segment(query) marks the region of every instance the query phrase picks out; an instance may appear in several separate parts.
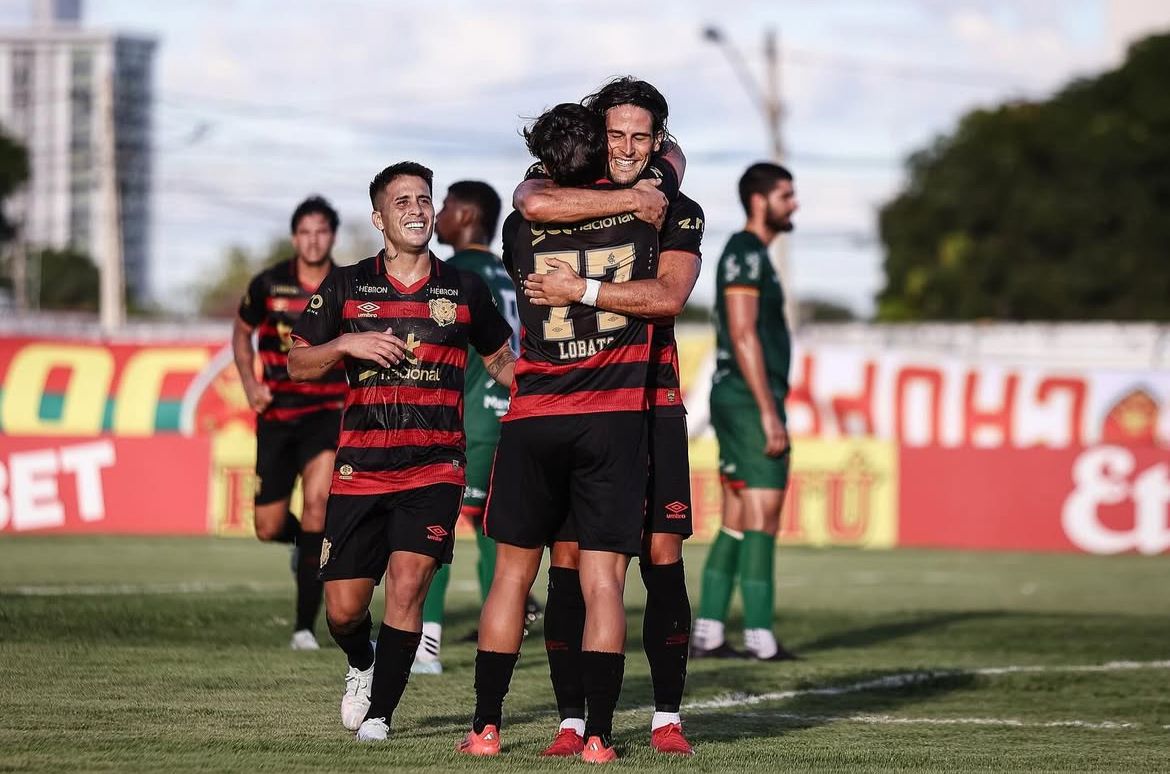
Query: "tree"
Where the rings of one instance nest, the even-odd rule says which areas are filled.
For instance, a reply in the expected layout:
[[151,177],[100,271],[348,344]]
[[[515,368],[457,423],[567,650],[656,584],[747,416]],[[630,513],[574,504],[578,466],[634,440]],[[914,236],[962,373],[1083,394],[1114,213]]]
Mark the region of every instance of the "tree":
[[[16,233],[15,225],[9,220],[2,203],[27,181],[29,174],[29,166],[26,149],[0,129],[0,247],[6,247]],[[12,283],[11,251],[4,250],[9,259],[0,278],[0,288],[11,290]]]
[[1170,91],[1165,85],[1170,68],[1170,34],[1153,36],[1132,46],[1120,69],[1075,82],[1047,101],[1007,103],[995,109],[974,111],[963,118],[955,132],[909,158],[907,187],[880,211],[880,234],[885,247],[886,287],[877,295],[879,320],[1062,319],[1170,320],[1170,217]]
[[48,310],[94,311],[98,309],[100,284],[98,268],[88,256],[71,249],[60,250],[44,249],[30,256],[30,287],[29,297],[35,307]]
[[262,269],[283,260],[289,260],[293,255],[293,249],[288,236],[272,239],[265,251],[253,254],[246,248],[237,245],[230,247],[222,259],[220,268],[211,275],[215,278],[200,284],[195,289],[200,313],[211,317],[234,317],[251,278]]

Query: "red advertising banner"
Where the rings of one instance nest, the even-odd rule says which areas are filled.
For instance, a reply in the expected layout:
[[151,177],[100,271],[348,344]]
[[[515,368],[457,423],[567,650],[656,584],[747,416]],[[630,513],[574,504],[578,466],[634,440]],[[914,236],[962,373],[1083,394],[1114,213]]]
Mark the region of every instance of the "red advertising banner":
[[1076,551],[1097,554],[1135,552],[1152,556],[1170,551],[1170,449],[1104,445],[1070,449],[1031,449],[917,448],[903,446],[900,451],[899,545],[975,549]]
[[159,436],[144,438],[118,438],[107,436],[80,438],[14,437],[0,434],[0,534],[38,532],[164,534],[207,534],[209,526],[208,480],[210,469],[210,440],[206,437]]

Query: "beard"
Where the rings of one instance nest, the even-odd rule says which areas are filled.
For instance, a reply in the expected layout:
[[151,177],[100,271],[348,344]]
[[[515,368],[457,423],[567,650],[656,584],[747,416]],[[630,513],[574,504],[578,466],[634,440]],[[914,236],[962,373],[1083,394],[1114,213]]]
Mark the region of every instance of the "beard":
[[794,230],[794,225],[790,216],[786,216],[782,217],[769,213],[766,222],[767,226],[772,230],[779,233],[786,233]]

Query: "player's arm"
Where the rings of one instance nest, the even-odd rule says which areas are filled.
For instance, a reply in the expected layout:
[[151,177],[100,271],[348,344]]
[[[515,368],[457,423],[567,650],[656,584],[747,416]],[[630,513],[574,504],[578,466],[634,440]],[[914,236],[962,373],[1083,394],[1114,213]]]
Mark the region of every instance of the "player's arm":
[[255,350],[252,339],[254,327],[237,317],[233,325],[232,342],[233,357],[250,407],[258,413],[263,412],[271,402],[273,398],[270,388],[257,378],[255,372]]
[[513,382],[515,366],[515,357],[511,350],[509,342],[505,342],[496,352],[490,355],[482,356],[485,367],[489,375],[497,382],[503,386],[510,388]]
[[630,212],[643,221],[661,226],[668,204],[666,196],[658,190],[658,181],[643,179],[630,188],[607,190],[595,190],[579,188],[563,188],[547,179],[530,179],[522,182],[513,193],[513,205],[527,220],[537,223],[571,223],[583,220]]
[[[699,254],[680,250],[666,250],[660,255],[657,275],[654,279],[638,280],[621,283],[601,282],[595,306],[608,311],[646,318],[675,317],[682,311],[698,278],[701,262]],[[570,265],[558,259],[549,259],[548,264],[552,270],[543,274],[529,274],[525,282],[524,292],[533,305],[558,307],[580,302],[586,292],[586,280],[578,275]]]
[[321,344],[314,345],[301,338],[295,338],[288,359],[289,376],[295,381],[308,381],[321,378],[345,357],[377,363],[380,367],[388,367],[402,361],[406,356],[405,342],[393,335],[392,328],[388,327],[385,332],[346,333]]
[[788,447],[788,438],[767,381],[764,356],[757,329],[759,306],[759,290],[752,286],[729,286],[724,289],[724,298],[728,321],[728,330],[737,365],[759,409],[765,437],[765,454],[772,457],[781,455]]

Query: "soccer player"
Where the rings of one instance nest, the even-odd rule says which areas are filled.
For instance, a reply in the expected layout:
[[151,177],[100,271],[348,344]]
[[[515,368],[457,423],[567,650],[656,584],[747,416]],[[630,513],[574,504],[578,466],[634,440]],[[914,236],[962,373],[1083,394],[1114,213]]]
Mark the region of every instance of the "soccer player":
[[[257,447],[254,528],[259,540],[295,544],[293,570],[296,583],[295,619],[291,644],[293,650],[319,650],[313,627],[323,598],[318,572],[323,526],[346,385],[344,369],[326,371],[319,382],[303,383],[290,380],[286,364],[294,325],[317,287],[335,267],[331,255],[339,220],[338,214],[325,199],[315,195],[300,203],[290,218],[294,257],[258,273],[250,282],[233,327],[232,345],[235,362],[250,406],[257,412]],[[302,477],[303,505],[300,522],[288,509],[297,474]],[[251,336],[256,332],[264,379],[258,381],[254,367],[256,353]]]
[[[440,243],[451,245],[455,251],[446,264],[479,275],[491,291],[494,303],[513,328],[512,349],[518,351],[519,326],[515,288],[498,258],[490,252],[489,245],[496,230],[502,202],[491,185],[478,181],[459,181],[449,187],[441,208],[435,217],[435,235]],[[499,424],[509,405],[509,391],[487,375],[479,361],[473,357],[468,363],[465,382],[464,425],[467,441],[467,484],[464,494],[462,513],[475,527],[479,558],[477,569],[482,599],[486,599],[495,565],[495,543],[482,532],[482,517],[492,461],[499,435]],[[449,565],[443,565],[436,573],[424,603],[422,637],[412,669],[415,674],[441,674],[440,653],[445,597],[450,575]],[[531,599],[528,610],[540,610]]]
[[789,475],[790,448],[784,404],[788,391],[791,339],[783,312],[783,289],[768,257],[768,245],[781,234],[793,230],[792,216],[798,207],[792,176],[786,168],[770,163],[757,163],[748,168],[739,181],[739,196],[748,219],[743,231],[733,234],[722,253],[716,273],[716,367],[710,397],[711,422],[718,439],[723,500],[722,527],[708,554],[703,576],[699,615],[695,622],[692,657],[736,657],[742,655],[726,643],[724,625],[737,574],[744,606],[744,640],[748,657],[774,662],[796,658],[773,635],[775,541]]
[[[459,514],[465,480],[465,440],[462,421],[463,386],[468,344],[483,356],[487,374],[505,385],[511,382],[515,362],[509,343],[513,331],[497,310],[482,279],[439,262],[428,249],[434,221],[430,170],[410,161],[385,168],[370,184],[373,223],[384,235],[383,251],[351,267],[339,268],[322,284],[295,328],[288,369],[294,379],[313,379],[344,362],[349,384],[326,519],[320,566],[330,632],[350,664],[341,705],[342,723],[362,741],[383,741],[407,682],[421,635],[421,607],[436,568],[452,559],[454,526]],[[368,610],[373,590],[385,574],[385,611],[375,650],[370,645],[371,619]]]
[[[640,552],[648,451],[644,407],[651,332],[641,319],[596,310],[599,277],[618,282],[655,277],[657,244],[656,227],[627,214],[553,228],[530,222],[514,211],[503,225],[504,263],[519,286],[530,273],[546,270],[553,258],[575,265],[592,283],[582,302],[568,307],[540,307],[518,297],[523,332],[510,409],[504,419],[485,515],[485,529],[497,542],[497,567],[480,622],[475,681],[476,706],[471,729],[458,748],[471,755],[498,755],[503,703],[520,650],[524,603],[547,545],[571,511],[580,545],[579,571],[586,615],[580,664],[584,676],[586,715],[584,760],[602,763],[617,758],[610,741],[613,714],[624,676],[625,619],[623,593],[628,559]],[[559,186],[586,186],[602,178],[606,170],[605,124],[597,113],[572,102],[549,109],[525,133],[528,147]]]
[[[704,214],[698,204],[681,193],[670,205],[659,238],[661,252],[657,278],[620,284],[602,284],[597,307],[610,311],[659,319],[654,320],[649,388],[651,396],[650,436],[651,468],[640,568],[647,595],[642,642],[650,664],[656,711],[651,721],[651,746],[658,751],[688,755],[694,752],[684,735],[679,713],[686,674],[691,615],[682,560],[682,541],[692,533],[688,448],[673,319],[682,309],[698,277]],[[584,616],[577,565],[577,548],[568,529],[553,546],[545,627],[546,649],[562,724],[545,756],[572,756],[583,749],[584,690],[579,663]],[[632,78],[618,78],[583,102],[607,119],[609,180],[631,186],[667,137],[668,103],[652,85]],[[561,306],[581,299],[586,281],[562,263],[553,272],[529,275],[525,292],[535,305]],[[515,196],[523,213],[534,186],[525,182]],[[574,191],[542,186],[545,199]],[[542,218],[539,204],[529,217]]]

